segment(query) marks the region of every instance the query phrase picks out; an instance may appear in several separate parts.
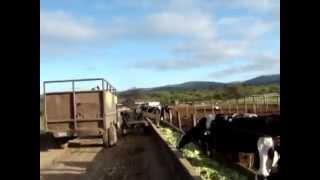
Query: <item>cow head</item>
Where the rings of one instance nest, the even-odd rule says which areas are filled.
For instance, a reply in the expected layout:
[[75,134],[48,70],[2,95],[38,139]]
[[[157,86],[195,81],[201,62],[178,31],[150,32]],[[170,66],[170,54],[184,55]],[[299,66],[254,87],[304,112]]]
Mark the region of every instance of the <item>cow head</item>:
[[215,120],[216,116],[216,114],[215,113],[211,113],[213,114],[209,114],[206,118],[207,118],[206,124],[206,128],[207,130],[210,129],[211,125],[211,122]]
[[259,158],[260,162],[259,169],[257,173],[258,177],[263,177],[265,178],[269,176],[271,172],[272,169],[276,167],[280,158],[280,153],[278,148],[274,148],[278,145],[276,141],[271,137],[260,137],[257,144],[259,153]]

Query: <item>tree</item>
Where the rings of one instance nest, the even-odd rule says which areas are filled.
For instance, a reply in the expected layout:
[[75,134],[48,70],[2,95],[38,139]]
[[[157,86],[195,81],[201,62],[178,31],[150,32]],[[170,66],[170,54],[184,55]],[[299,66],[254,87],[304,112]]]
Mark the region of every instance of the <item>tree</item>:
[[245,96],[246,94],[242,87],[240,86],[242,85],[231,85],[233,86],[228,86],[225,91],[226,95],[226,97],[231,99],[235,98],[239,98]]
[[223,99],[223,95],[220,93],[216,93],[218,94],[214,94],[213,97],[214,99],[221,100]]

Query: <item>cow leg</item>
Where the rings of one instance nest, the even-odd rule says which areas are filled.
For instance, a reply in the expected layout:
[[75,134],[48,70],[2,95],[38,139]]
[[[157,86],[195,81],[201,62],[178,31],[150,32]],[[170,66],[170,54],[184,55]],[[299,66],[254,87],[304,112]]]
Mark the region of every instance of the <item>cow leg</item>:
[[231,153],[232,162],[234,162],[238,163],[239,161],[239,153],[238,152],[235,152]]
[[257,145],[258,146],[259,156],[259,160],[260,164],[259,166],[258,175],[261,175],[265,177],[269,176],[269,172],[270,173],[267,168],[268,155],[269,149],[273,148],[273,141],[271,137],[261,137],[263,138],[259,138]]
[[184,135],[183,136],[179,143],[177,148],[179,149],[183,148],[186,144],[190,143],[192,139],[191,135],[188,133]]
[[213,153],[213,144],[215,143],[211,142],[211,137],[213,136],[206,136],[205,141],[206,148],[205,146],[206,150],[206,152],[209,157],[212,157]]
[[158,116],[156,116],[156,125],[158,129],[160,126],[160,120]]
[[227,160],[232,161],[232,153],[228,152],[224,152],[225,156]]
[[206,143],[206,152],[209,157],[211,157],[211,153],[210,148],[208,143]]
[[252,169],[254,161],[254,156],[255,155],[251,154],[249,156],[249,168]]

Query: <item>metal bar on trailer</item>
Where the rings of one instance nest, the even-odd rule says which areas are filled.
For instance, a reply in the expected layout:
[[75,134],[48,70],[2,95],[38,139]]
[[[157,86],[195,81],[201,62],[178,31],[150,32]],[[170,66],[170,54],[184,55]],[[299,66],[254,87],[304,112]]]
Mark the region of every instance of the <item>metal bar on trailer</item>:
[[103,80],[106,84],[106,91],[108,88],[109,83],[110,84],[107,80],[103,79]]
[[44,98],[43,96],[44,100],[43,98],[44,103],[43,101],[44,105],[43,103],[44,107],[44,119],[45,123],[44,123],[46,131],[48,127],[47,126],[47,119],[46,104],[46,85],[47,84],[43,83],[43,94]]
[[66,82],[81,81],[92,81],[105,80],[101,78],[95,78],[93,79],[77,79],[63,80],[49,81],[44,81],[44,83],[59,83]]
[[72,90],[73,94],[73,109],[74,123],[74,130],[77,130],[77,121],[76,113],[77,109],[76,106],[76,102],[75,98],[76,100],[75,91],[75,81],[72,81],[72,88],[73,92]]
[[103,100],[102,101],[102,112],[103,110],[102,115],[103,121],[103,125],[106,131],[107,131],[106,115],[105,106],[105,99],[106,99],[105,95],[105,91],[107,87],[106,88],[104,84],[105,84],[106,81],[106,86],[108,86],[108,82],[107,81],[103,79],[102,81],[103,85],[102,96]]
[[[87,119],[77,119],[77,123],[82,122],[84,122],[91,121],[89,122],[94,121],[101,121],[104,119],[100,118],[89,118]],[[54,123],[69,122],[73,122],[74,119],[64,119],[62,120],[50,120],[50,122],[48,122],[49,124]]]
[[98,81],[102,80],[101,81],[106,83],[106,85],[105,90],[110,91],[113,89],[114,89],[114,92],[116,90],[110,83],[103,78],[89,78],[87,79],[78,79],[62,80],[46,81],[44,81],[44,84],[55,83],[60,83],[73,82],[88,81]]

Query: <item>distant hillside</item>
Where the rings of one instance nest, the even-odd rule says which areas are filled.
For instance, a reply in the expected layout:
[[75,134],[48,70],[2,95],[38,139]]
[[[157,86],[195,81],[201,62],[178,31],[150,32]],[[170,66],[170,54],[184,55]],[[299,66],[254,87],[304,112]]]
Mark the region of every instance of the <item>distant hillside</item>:
[[261,76],[241,82],[219,83],[221,82],[196,81],[186,82],[181,84],[169,85],[159,87],[149,88],[141,88],[133,89],[121,92],[119,94],[120,101],[132,100],[137,99],[159,100],[167,103],[173,100],[190,101],[201,101],[211,99],[226,99],[255,94],[274,93],[280,93],[280,75],[267,75],[265,76]]
[[[225,99],[254,94],[276,93],[280,93],[280,75],[278,74],[276,75],[266,75],[253,78],[245,81],[239,82],[235,82],[223,83],[219,82],[199,81],[191,81],[179,84],[168,85],[159,87],[149,88],[138,88],[132,89],[125,91],[119,92],[119,103],[128,102],[133,102],[138,99],[143,100],[159,100],[162,102],[169,103],[174,100],[187,101],[201,101],[211,99]],[[40,96],[40,111],[43,112],[43,98],[44,97]]]
[[267,75],[261,76],[241,82],[237,82],[223,83],[219,82],[199,81],[191,81],[180,84],[161,86],[162,87],[146,88],[139,88],[131,90],[129,90],[121,92],[122,93],[128,93],[132,91],[139,91],[140,93],[146,91],[160,91],[164,90],[168,91],[173,90],[208,90],[212,89],[221,88],[232,85],[236,84],[255,85],[268,85],[275,84],[279,85],[280,83],[280,76],[279,74],[277,75]]
[[244,84],[251,85],[259,85],[276,84],[280,84],[280,75],[267,75],[265,76],[261,76],[245,81]]
[[216,82],[200,81],[189,81],[191,82],[186,82],[181,84],[171,85],[170,85],[148,89],[153,91],[156,90],[192,90],[209,89],[213,89],[221,87],[223,87],[227,84],[223,83]]

